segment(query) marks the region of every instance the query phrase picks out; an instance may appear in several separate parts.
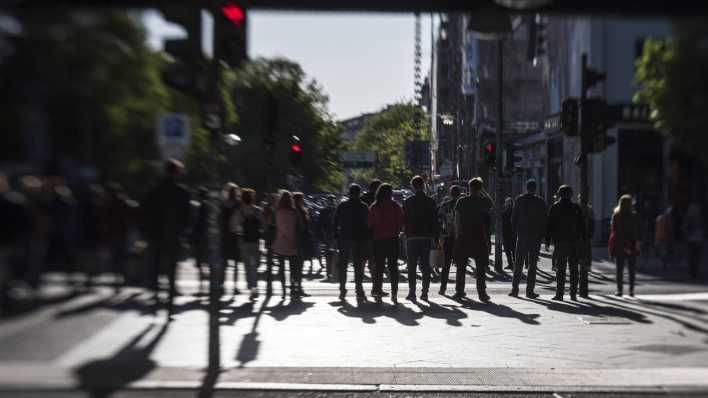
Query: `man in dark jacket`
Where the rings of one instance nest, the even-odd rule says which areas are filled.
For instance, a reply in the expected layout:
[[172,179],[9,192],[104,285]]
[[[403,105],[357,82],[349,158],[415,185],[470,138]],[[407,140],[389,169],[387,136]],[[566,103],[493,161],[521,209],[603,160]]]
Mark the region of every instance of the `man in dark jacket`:
[[559,200],[553,204],[549,211],[546,236],[546,250],[548,250],[551,240],[554,245],[554,255],[556,259],[557,269],[556,277],[557,281],[556,294],[553,300],[562,301],[564,293],[566,265],[570,268],[570,296],[573,301],[577,301],[578,275],[578,258],[577,251],[579,242],[585,239],[585,224],[580,206],[571,202],[572,194],[572,188],[563,184],[558,191]]
[[453,185],[450,189],[450,198],[441,204],[439,211],[440,223],[442,227],[441,235],[443,240],[444,260],[443,268],[441,274],[439,294],[444,296],[448,280],[450,267],[453,259],[453,250],[455,246],[455,226],[454,222],[455,214],[455,206],[461,194],[461,188],[457,185]]
[[156,304],[158,300],[158,275],[164,269],[167,273],[170,287],[169,288],[168,315],[171,317],[176,289],[176,270],[180,244],[180,240],[184,235],[190,219],[190,195],[187,189],[177,182],[184,169],[182,163],[174,159],[170,159],[166,163],[165,169],[166,177],[153,187],[149,192],[144,202],[144,207],[146,222],[145,228],[146,236],[151,248],[153,259],[152,282],[155,293]]
[[539,296],[534,292],[538,258],[542,240],[546,231],[546,205],[544,200],[536,194],[537,184],[533,179],[526,182],[527,192],[516,199],[512,215],[512,228],[517,236],[515,265],[512,286],[512,291],[509,295],[513,297],[518,296],[519,285],[521,280],[523,263],[528,263],[528,270],[526,290],[526,297],[535,298]]
[[424,193],[424,182],[422,177],[416,176],[411,179],[411,186],[415,194],[404,201],[404,226],[406,238],[406,246],[408,273],[409,293],[406,299],[412,301],[416,301],[416,272],[419,263],[423,279],[422,286],[421,300],[427,301],[431,276],[429,258],[433,238],[437,240],[439,233],[439,228],[437,216],[437,207],[435,201]]
[[349,198],[338,206],[335,212],[333,223],[334,238],[339,242],[338,272],[340,288],[340,300],[344,300],[347,292],[346,288],[347,270],[348,263],[351,257],[354,266],[356,295],[358,301],[365,301],[366,297],[363,288],[364,263],[366,256],[366,246],[370,237],[368,226],[368,207],[360,200],[361,190],[360,185],[352,184],[349,189]]

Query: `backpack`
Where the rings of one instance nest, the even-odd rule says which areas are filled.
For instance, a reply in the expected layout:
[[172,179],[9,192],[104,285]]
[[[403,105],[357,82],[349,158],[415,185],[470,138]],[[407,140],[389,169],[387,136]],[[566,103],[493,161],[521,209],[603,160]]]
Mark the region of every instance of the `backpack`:
[[261,232],[262,224],[256,213],[246,216],[242,214],[243,218],[242,225],[243,242],[258,242],[261,238]]

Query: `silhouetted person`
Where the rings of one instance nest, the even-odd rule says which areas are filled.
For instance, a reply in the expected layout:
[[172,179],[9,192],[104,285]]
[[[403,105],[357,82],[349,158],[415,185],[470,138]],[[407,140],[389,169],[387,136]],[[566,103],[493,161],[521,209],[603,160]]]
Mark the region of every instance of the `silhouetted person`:
[[152,188],[147,195],[144,202],[144,215],[146,219],[146,236],[150,246],[153,258],[152,285],[155,292],[155,300],[158,304],[159,274],[164,271],[167,275],[169,282],[169,295],[167,307],[170,318],[173,311],[174,298],[176,294],[176,271],[180,246],[180,240],[184,235],[189,222],[190,206],[190,195],[187,189],[177,182],[184,169],[182,163],[174,159],[169,159],[165,165],[165,177]]
[[311,261],[314,256],[314,245],[310,215],[305,203],[303,193],[299,192],[294,194],[295,207],[297,214],[297,224],[296,235],[297,243],[297,255],[295,261],[295,266],[291,268],[291,295],[296,298],[310,296],[304,292],[302,287],[303,267],[305,261]]
[[483,182],[481,178],[474,178],[468,182],[469,195],[458,200],[455,209],[455,232],[456,238],[455,249],[455,262],[457,267],[456,278],[456,292],[452,299],[461,300],[466,296],[465,289],[465,272],[469,257],[474,259],[476,267],[476,285],[479,298],[482,302],[486,302],[490,299],[486,292],[486,274],[489,263],[489,236],[491,232],[491,213],[494,207],[492,201],[482,193],[483,187]]
[[524,262],[528,264],[528,271],[526,287],[526,297],[535,298],[539,296],[534,292],[538,260],[541,244],[546,231],[546,215],[547,209],[544,200],[536,194],[537,184],[533,179],[526,182],[527,192],[516,199],[512,215],[512,227],[517,237],[515,265],[513,277],[511,297],[517,297],[522,274]]
[[416,271],[419,265],[422,276],[422,285],[421,300],[427,301],[431,275],[429,256],[433,239],[437,239],[439,234],[439,228],[437,214],[437,207],[435,201],[424,192],[424,182],[422,177],[416,176],[411,179],[411,187],[415,194],[404,201],[403,205],[408,273],[409,293],[406,300],[416,301]]
[[639,242],[641,235],[639,218],[632,206],[632,197],[629,195],[623,195],[613,213],[611,228],[614,240],[611,244],[610,250],[612,255],[616,261],[616,268],[617,296],[623,296],[623,283],[624,267],[625,261],[628,265],[629,281],[630,286],[629,291],[630,296],[634,296],[634,291],[636,267],[636,258],[639,252]]
[[[370,182],[368,192],[362,195],[361,200],[363,202],[369,207],[375,202],[378,189],[382,183],[379,179],[375,179]],[[373,276],[375,272],[375,266],[373,256],[373,237],[370,235],[367,241],[365,252],[365,263],[368,264],[369,273],[373,280]],[[383,292],[379,292],[383,295]]]
[[222,283],[225,283],[227,271],[232,261],[233,265],[233,281],[234,285],[233,294],[235,295],[239,293],[237,286],[238,270],[238,263],[240,259],[239,241],[239,237],[236,230],[231,227],[232,219],[234,215],[240,208],[240,199],[239,201],[240,188],[235,183],[227,183],[223,189],[223,200],[220,207],[219,219],[220,223],[221,249],[223,264]]
[[373,235],[374,254],[373,259],[375,267],[374,268],[372,294],[377,300],[381,299],[383,291],[382,287],[383,282],[384,268],[388,267],[391,289],[391,300],[397,304],[398,280],[399,276],[398,265],[399,234],[403,225],[403,213],[401,208],[392,198],[393,190],[391,184],[382,184],[378,190],[375,202],[370,206],[368,223]]
[[503,248],[507,258],[507,265],[506,269],[514,270],[516,243],[516,236],[514,230],[513,231],[512,219],[514,203],[512,198],[506,198],[504,208],[502,215],[502,226]]
[[441,237],[443,240],[444,262],[441,273],[439,294],[444,296],[449,278],[450,267],[453,260],[453,252],[455,245],[455,206],[461,195],[461,190],[459,186],[455,185],[450,188],[450,197],[440,205],[439,212],[439,216],[441,220]]
[[689,274],[694,279],[700,276],[700,268],[702,250],[706,238],[704,224],[704,220],[701,207],[699,203],[693,203],[689,206],[681,226],[683,230],[683,236],[685,240],[687,248],[687,262]]
[[200,290],[206,279],[207,271],[209,268],[209,252],[208,235],[210,211],[209,196],[209,190],[205,187],[198,188],[198,199],[194,204],[194,220],[191,231],[191,242],[193,249],[195,260],[195,265],[198,269],[200,281]]
[[382,184],[381,180],[376,179],[371,181],[369,185],[369,189],[366,193],[361,196],[361,201],[365,203],[367,206],[371,206],[376,200],[376,196],[379,188]]
[[0,174],[0,221],[0,268],[0,315],[8,308],[10,284],[18,274],[17,265],[22,258],[23,250],[31,230],[31,219],[26,197],[22,194],[11,189],[5,175]]
[[250,298],[255,299],[258,295],[257,283],[258,281],[257,274],[260,263],[260,240],[262,236],[263,220],[263,213],[262,209],[254,204],[256,194],[254,190],[250,189],[244,189],[242,193],[242,203],[238,213],[239,217],[233,217],[239,225],[234,228],[239,231],[241,255],[242,260],[243,258],[246,274],[247,285],[250,290]]
[[546,239],[546,250],[548,250],[551,240],[554,245],[554,254],[557,266],[557,278],[556,293],[553,300],[563,301],[565,286],[566,267],[570,269],[570,296],[573,301],[577,301],[578,279],[578,243],[585,239],[585,224],[580,206],[571,201],[573,193],[571,187],[564,185],[558,189],[559,200],[551,206],[548,217]]
[[595,220],[592,207],[588,204],[583,207],[580,195],[578,195],[578,201],[582,211],[585,228],[585,238],[578,242],[579,278],[579,296],[583,298],[588,298],[589,292],[589,275],[592,265],[592,239],[594,234],[595,224]]
[[130,200],[120,184],[114,182],[107,184],[107,202],[105,208],[106,238],[106,242],[111,255],[111,271],[121,279],[121,285],[126,285],[125,262],[127,257],[130,231],[133,225],[133,209],[129,202]]
[[[280,268],[279,273],[283,290],[283,298],[286,294],[285,279],[284,273],[285,261],[287,258],[290,268],[291,277],[297,266],[297,230],[298,218],[292,193],[284,190],[280,195],[275,213],[276,236],[272,247],[273,253],[278,256],[279,264]],[[291,289],[293,289],[292,282]]]
[[366,299],[363,287],[364,262],[366,257],[367,244],[370,234],[368,227],[368,209],[365,203],[360,200],[361,188],[356,184],[352,184],[349,189],[349,196],[347,200],[339,204],[335,212],[333,227],[335,237],[338,241],[339,250],[338,271],[340,293],[339,300],[345,300],[347,291],[346,286],[348,264],[351,258],[354,267],[355,285],[357,300],[362,301]]

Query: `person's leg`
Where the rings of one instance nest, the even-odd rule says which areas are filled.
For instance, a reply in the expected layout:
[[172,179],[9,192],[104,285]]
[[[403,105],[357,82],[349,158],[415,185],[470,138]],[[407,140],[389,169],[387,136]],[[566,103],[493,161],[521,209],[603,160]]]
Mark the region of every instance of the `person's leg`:
[[408,298],[414,298],[416,294],[416,286],[417,270],[420,250],[419,245],[417,239],[408,239],[406,243],[407,265],[407,274],[408,278],[409,290]]
[[363,288],[363,284],[365,261],[367,257],[368,246],[368,242],[354,242],[352,245],[352,257],[354,265],[355,281],[355,287],[356,293],[358,298],[365,298],[365,293]]
[[529,266],[527,276],[527,284],[526,289],[527,295],[534,295],[536,276],[538,259],[540,250],[541,243],[540,239],[535,238],[528,243],[530,244],[529,251],[529,258],[528,256]]
[[587,297],[589,292],[589,275],[591,260],[590,240],[584,240],[579,243],[579,248],[577,252],[578,256],[579,270],[579,293],[581,297]]
[[622,295],[623,293],[623,277],[624,259],[622,255],[616,257],[616,273],[617,295]]
[[168,316],[171,316],[173,313],[174,301],[177,291],[177,274],[176,276],[178,261],[178,255],[176,247],[175,249],[170,251],[168,259],[169,263],[167,264],[168,268],[169,293],[168,306]]
[[514,266],[514,269],[512,281],[512,294],[518,294],[520,281],[521,281],[524,263],[527,256],[527,240],[523,237],[518,237],[516,245],[516,262]]
[[374,271],[372,285],[372,295],[378,294],[382,291],[383,277],[383,271],[387,257],[387,253],[388,249],[387,240],[374,240],[373,245],[373,255]]
[[483,255],[475,258],[476,270],[476,284],[479,300],[484,301],[490,299],[486,292],[486,273],[489,267],[489,255]]
[[468,257],[464,256],[458,256],[455,260],[456,271],[455,290],[455,296],[465,296],[466,278],[466,266],[468,262]]
[[632,256],[628,258],[628,262],[629,284],[629,290],[630,296],[634,296],[634,290],[636,275],[636,263],[637,259],[636,256]]
[[272,275],[274,259],[274,255],[271,249],[268,246],[266,249],[266,282],[267,284],[266,291],[268,295],[272,294],[272,289],[273,275]]
[[442,295],[445,292],[449,278],[449,272],[453,257],[454,237],[448,236],[444,238],[443,246],[444,254],[444,262],[443,267],[441,271],[440,282],[440,291]]
[[575,246],[569,245],[569,253],[568,260],[570,271],[570,295],[572,300],[575,300],[577,297],[579,274],[577,255]]
[[242,256],[246,270],[247,283],[248,289],[253,289],[257,288],[257,278],[258,256],[258,243],[247,243],[243,242],[241,248]]
[[397,238],[393,238],[395,239],[386,240],[385,243],[386,244],[384,256],[384,260],[387,261],[391,288],[391,297],[394,302],[397,300],[398,282],[399,277],[398,262],[398,247],[399,243]]
[[432,245],[432,239],[426,239],[421,241],[420,268],[422,275],[422,293],[425,297],[428,295],[431,277],[430,260],[430,253]]
[[566,271],[566,267],[567,261],[564,245],[560,244],[555,244],[554,251],[553,255],[555,259],[556,265],[556,290],[555,297],[561,299],[563,298],[565,290]]
[[339,282],[340,294],[346,294],[346,289],[347,273],[348,263],[351,256],[352,246],[351,241],[341,241],[339,245],[339,253],[337,269],[338,269],[338,276]]
[[278,257],[279,269],[278,271],[279,279],[281,283],[282,291],[282,295],[285,296],[286,294],[286,290],[285,269],[285,257],[279,255]]

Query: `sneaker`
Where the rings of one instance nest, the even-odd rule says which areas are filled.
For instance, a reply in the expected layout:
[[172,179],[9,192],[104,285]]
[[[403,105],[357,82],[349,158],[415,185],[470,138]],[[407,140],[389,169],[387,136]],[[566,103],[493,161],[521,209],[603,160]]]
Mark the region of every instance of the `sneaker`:
[[444,288],[440,288],[439,292],[438,293],[439,295],[444,296],[446,292],[446,289]]
[[632,291],[630,291],[629,294],[630,297],[634,297],[634,292]]
[[551,299],[554,301],[564,301],[563,297],[561,296],[555,296]]
[[615,296],[620,297],[624,296],[623,295],[623,293],[619,291],[615,293]]
[[379,293],[381,297],[385,297],[389,296],[389,293],[385,292],[386,291],[383,291],[379,292]]
[[578,300],[577,296],[573,295],[571,295],[571,301],[577,302]]
[[365,302],[367,301],[367,297],[362,293],[357,295],[357,301],[360,302]]
[[460,301],[464,299],[466,296],[466,294],[464,293],[455,293],[451,298],[456,301]]
[[252,288],[251,290],[250,299],[253,300],[257,298],[258,298],[258,292],[257,288]]
[[426,293],[422,293],[420,297],[421,302],[422,301],[426,301],[427,303],[428,299],[428,294]]
[[485,293],[479,295],[479,300],[484,303],[486,303],[490,301],[490,296]]
[[512,290],[508,295],[508,296],[513,297],[518,297],[518,291],[516,290]]
[[540,295],[533,292],[531,292],[526,294],[526,297],[532,299],[536,299],[541,296]]
[[346,298],[347,291],[345,290],[341,290],[339,296],[339,300],[344,301]]
[[411,293],[406,296],[406,300],[411,301],[416,301],[416,297],[415,294]]
[[395,294],[394,293],[391,297],[391,300],[394,305],[397,305],[398,303],[397,295]]

